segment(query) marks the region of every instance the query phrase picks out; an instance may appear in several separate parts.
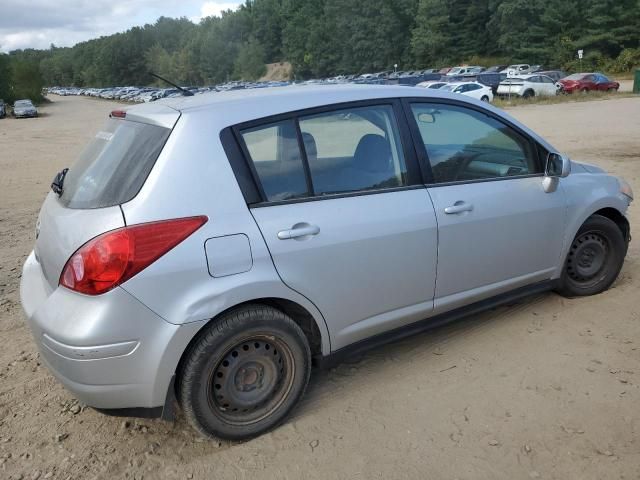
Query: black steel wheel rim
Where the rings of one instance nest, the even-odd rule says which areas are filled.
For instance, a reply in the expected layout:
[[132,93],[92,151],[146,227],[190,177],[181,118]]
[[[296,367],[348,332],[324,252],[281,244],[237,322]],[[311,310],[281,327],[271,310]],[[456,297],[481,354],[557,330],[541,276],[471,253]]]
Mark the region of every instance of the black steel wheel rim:
[[209,403],[214,414],[227,423],[235,425],[247,425],[255,423],[267,417],[280,407],[292,388],[295,370],[292,352],[288,345],[280,339],[271,335],[254,335],[245,339],[226,351],[211,373],[208,388]]
[[567,273],[570,279],[577,284],[584,287],[588,287],[594,285],[600,281],[605,274],[610,252],[609,242],[606,237],[602,233],[595,231],[582,233],[572,244],[567,261]]

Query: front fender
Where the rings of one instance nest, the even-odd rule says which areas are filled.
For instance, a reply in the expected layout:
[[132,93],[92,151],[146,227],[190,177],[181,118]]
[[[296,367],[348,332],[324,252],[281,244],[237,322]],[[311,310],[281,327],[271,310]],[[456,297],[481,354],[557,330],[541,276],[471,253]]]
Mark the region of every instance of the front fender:
[[553,278],[559,278],[561,274],[568,251],[579,229],[589,217],[600,210],[607,208],[612,208],[625,215],[629,205],[629,199],[621,193],[618,180],[614,177],[606,174],[580,173],[573,173],[561,181],[560,186],[564,190],[567,204],[567,223],[564,236],[563,248],[561,257],[562,261],[558,266]]

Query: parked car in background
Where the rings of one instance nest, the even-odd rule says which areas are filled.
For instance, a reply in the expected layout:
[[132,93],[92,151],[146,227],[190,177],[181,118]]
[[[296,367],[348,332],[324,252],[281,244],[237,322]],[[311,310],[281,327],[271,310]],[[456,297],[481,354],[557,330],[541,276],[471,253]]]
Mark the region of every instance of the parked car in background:
[[416,85],[417,87],[434,89],[438,89],[448,84],[446,83],[448,82],[433,80],[431,81],[427,81],[421,82]]
[[576,73],[560,80],[564,91],[568,93],[580,92],[585,93],[592,91],[606,91],[613,92],[618,91],[620,84],[617,82],[611,80],[601,73]]
[[14,104],[12,109],[14,117],[19,118],[37,117],[38,113],[37,109],[33,104],[31,100],[27,99],[20,100],[16,100]]
[[439,88],[439,90],[449,91],[453,93],[456,93],[475,98],[484,102],[489,102],[493,101],[493,93],[491,88],[478,82],[456,82],[452,83],[449,83]]
[[497,89],[501,81],[507,78],[507,73],[491,72],[484,71],[476,76],[476,81],[485,85],[491,87],[493,94],[496,95],[497,93]]
[[404,337],[467,314],[553,289],[568,297],[595,295],[611,287],[623,266],[631,233],[625,214],[634,196],[628,184],[596,167],[570,161],[544,139],[513,118],[476,101],[439,90],[365,86],[325,85],[205,94],[116,110],[76,163],[57,175],[37,217],[35,247],[24,263],[19,296],[42,362],[82,403],[116,414],[172,417],[177,398],[187,421],[204,435],[239,440],[262,434],[283,422],[304,395],[313,363],[324,364],[353,350]]
[[4,118],[6,115],[6,105],[3,99],[0,99],[0,118]]
[[477,66],[459,66],[451,69],[445,74],[448,76],[464,76],[475,75],[483,71],[485,67]]
[[551,78],[556,82],[557,82],[561,79],[565,78],[567,76],[566,72],[559,70],[545,70],[541,71],[535,72],[540,75],[545,75]]
[[495,66],[491,66],[486,69],[485,69],[483,73],[499,73],[501,72],[509,66],[507,65],[493,65]]
[[510,76],[518,76],[531,73],[531,66],[528,64],[513,64],[515,65],[510,65],[499,73],[505,73]]
[[559,90],[559,86],[554,82],[552,78],[544,75],[534,74],[529,75],[521,75],[517,77],[508,77],[500,83],[497,90],[497,94],[501,96],[519,96],[524,98],[528,98],[536,96],[556,96]]

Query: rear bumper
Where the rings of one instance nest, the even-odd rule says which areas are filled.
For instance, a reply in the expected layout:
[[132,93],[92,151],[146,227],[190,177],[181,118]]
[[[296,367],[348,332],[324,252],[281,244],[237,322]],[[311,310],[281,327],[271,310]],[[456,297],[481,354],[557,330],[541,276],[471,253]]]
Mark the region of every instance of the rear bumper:
[[123,289],[118,288],[99,296],[82,295],[60,287],[52,289],[44,277],[40,265],[32,252],[24,265],[20,292],[23,308],[43,362],[60,382],[81,401],[90,406],[103,409],[142,408],[164,407],[169,386],[182,353],[204,322],[196,322],[184,325],[175,325],[165,321]]

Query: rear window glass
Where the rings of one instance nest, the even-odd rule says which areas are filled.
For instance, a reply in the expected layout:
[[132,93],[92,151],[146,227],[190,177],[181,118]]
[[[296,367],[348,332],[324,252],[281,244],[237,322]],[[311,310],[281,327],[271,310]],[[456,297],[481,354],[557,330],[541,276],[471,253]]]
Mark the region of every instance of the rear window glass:
[[109,207],[125,203],[135,197],[146,180],[170,133],[170,129],[158,126],[122,120],[110,119],[103,130],[97,133],[94,139],[85,149],[78,160],[69,170],[64,180],[64,187],[61,199],[64,205],[70,208],[85,209]]
[[280,122],[274,123],[240,132],[259,178],[268,201],[282,201],[305,197],[309,194],[294,123],[290,119]]

